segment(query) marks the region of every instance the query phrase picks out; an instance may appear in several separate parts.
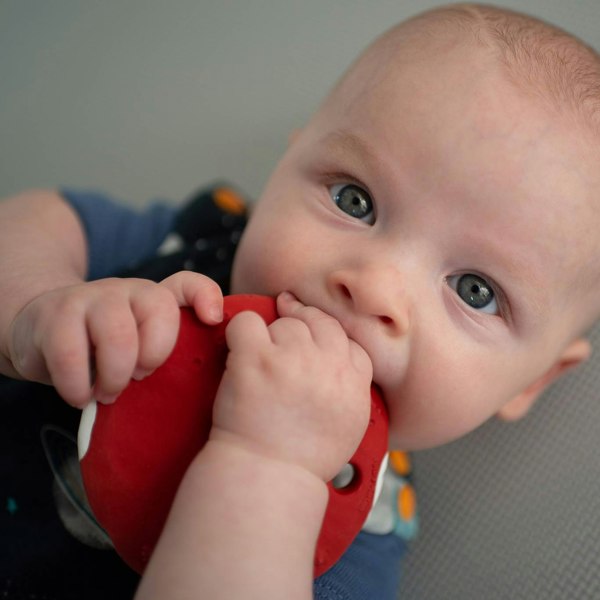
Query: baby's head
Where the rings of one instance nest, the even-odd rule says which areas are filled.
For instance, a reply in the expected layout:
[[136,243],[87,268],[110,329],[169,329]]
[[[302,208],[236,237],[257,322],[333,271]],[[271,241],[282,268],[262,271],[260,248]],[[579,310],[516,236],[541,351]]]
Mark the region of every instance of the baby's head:
[[305,128],[297,134],[272,175],[241,242],[232,277],[232,291],[272,294],[288,289],[302,301],[337,317],[348,334],[368,352],[390,413],[392,446],[413,449],[439,445],[469,432],[494,414],[513,420],[525,414],[541,391],[554,379],[589,356],[589,344],[582,336],[600,313],[600,266],[597,237],[600,220],[600,61],[589,49],[563,32],[529,18],[490,7],[459,5],[428,12],[389,31],[368,48],[341,80]]

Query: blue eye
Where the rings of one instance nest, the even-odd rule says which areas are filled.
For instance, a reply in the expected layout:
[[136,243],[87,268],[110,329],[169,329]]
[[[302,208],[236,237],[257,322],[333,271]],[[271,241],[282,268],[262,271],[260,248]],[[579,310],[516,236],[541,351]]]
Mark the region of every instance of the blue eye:
[[362,188],[354,184],[349,184],[338,184],[330,187],[330,193],[334,201],[340,210],[352,217],[366,222],[371,225],[374,221],[374,209],[372,200],[369,194]]
[[493,288],[484,278],[474,274],[464,274],[460,275],[455,275],[448,278],[449,285],[454,289],[461,300],[474,309],[486,313],[495,315],[499,313],[499,309]]

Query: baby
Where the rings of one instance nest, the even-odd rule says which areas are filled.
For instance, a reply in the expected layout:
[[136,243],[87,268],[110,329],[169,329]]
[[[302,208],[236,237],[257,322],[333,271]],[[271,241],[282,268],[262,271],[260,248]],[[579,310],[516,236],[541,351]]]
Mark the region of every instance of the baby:
[[[217,397],[211,438],[185,475],[165,530],[138,591],[138,598],[310,598],[312,593],[312,556],[327,500],[326,483],[354,452],[368,421],[368,389],[372,379],[380,388],[390,416],[390,448],[419,449],[445,444],[473,430],[495,414],[508,421],[523,417],[546,386],[591,354],[584,334],[600,315],[600,265],[596,232],[600,224],[599,159],[600,58],[569,34],[531,18],[490,6],[456,5],[429,11],[386,32],[359,57],[302,130],[295,133],[251,215],[237,251],[231,275],[231,292],[277,295],[280,319],[268,327],[253,313],[240,313],[226,329],[230,356]],[[222,317],[222,295],[214,281],[193,272],[180,272],[157,284],[142,279],[102,279],[84,284],[87,260],[85,233],[71,206],[53,192],[29,192],[1,204],[0,281],[3,309],[0,319],[0,369],[6,375],[52,383],[67,401],[81,408],[93,397],[111,403],[132,377],[143,377],[165,361],[176,339],[179,305],[192,305],[203,322],[216,324]],[[90,385],[89,362],[93,355],[96,376]],[[345,597],[382,598],[373,590],[366,595]]]

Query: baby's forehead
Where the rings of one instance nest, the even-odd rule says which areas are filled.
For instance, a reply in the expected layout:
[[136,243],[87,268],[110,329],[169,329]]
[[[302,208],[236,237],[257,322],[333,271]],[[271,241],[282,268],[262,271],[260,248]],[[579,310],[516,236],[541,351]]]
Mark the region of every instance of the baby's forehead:
[[473,65],[479,60],[492,61],[503,70],[504,77],[498,79],[498,86],[512,86],[550,108],[574,118],[582,127],[584,134],[592,130],[594,134],[600,134],[600,57],[596,51],[575,36],[551,24],[531,16],[492,6],[462,4],[441,7],[421,14],[392,28],[370,45],[353,67],[362,70],[366,79],[373,77],[372,73],[401,70],[407,62],[426,64],[443,59],[447,61],[465,61],[465,55],[455,51],[458,46],[468,49],[466,61]]
[[[576,201],[565,193],[565,219],[560,218],[560,207],[547,206],[548,244],[560,245],[559,252],[548,252],[548,260],[555,260],[559,255],[561,265],[570,272],[556,279],[557,286],[564,282],[568,291],[574,280],[590,280],[589,273],[598,267],[596,233],[600,230],[599,179],[597,165],[600,161],[600,125],[600,60],[595,52],[579,40],[558,28],[529,16],[489,6],[453,5],[424,13],[391,29],[372,44],[354,64],[333,91],[332,98],[336,103],[346,105],[355,101],[359,113],[362,107],[372,108],[371,99],[378,87],[393,86],[400,88],[407,85],[407,73],[412,85],[418,85],[418,77],[428,77],[437,63],[444,62],[461,74],[477,65],[492,76],[495,91],[512,90],[531,110],[541,112],[552,121],[561,120],[566,137],[582,137],[581,147],[586,146],[589,151],[578,152],[583,157],[577,168],[585,190]],[[382,93],[382,102],[394,103],[394,94]],[[552,218],[552,210],[556,210],[556,218]],[[375,146],[378,138],[371,138]]]
[[[542,298],[539,304],[541,320],[550,323],[553,317],[565,323],[575,323],[574,327],[578,333],[583,333],[600,315],[600,250],[598,236],[600,229],[600,218],[598,201],[589,189],[587,194],[582,194],[577,198],[569,198],[567,193],[562,195],[563,202],[549,201],[546,206],[542,195],[524,202],[536,205],[530,213],[533,217],[532,222],[521,223],[519,239],[523,242],[521,254],[524,263],[533,268],[527,270],[534,275],[529,283],[533,283],[532,297]],[[505,244],[511,244],[510,232],[506,234]],[[515,273],[516,277],[523,277],[524,273]]]

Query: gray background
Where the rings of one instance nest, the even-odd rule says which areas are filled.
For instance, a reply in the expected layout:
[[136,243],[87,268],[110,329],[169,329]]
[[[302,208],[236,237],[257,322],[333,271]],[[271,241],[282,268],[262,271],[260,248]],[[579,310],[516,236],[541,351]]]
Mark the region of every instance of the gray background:
[[[51,0],[0,0],[0,198],[29,186],[83,185],[106,189],[138,205],[155,196],[181,199],[199,184],[225,175],[256,196],[287,142],[288,133],[305,122],[313,109],[354,57],[372,39],[395,22],[439,3],[425,0],[245,0]],[[512,0],[506,6],[524,9],[553,21],[600,45],[600,3],[596,0]]]
[[[438,3],[426,1],[349,0],[251,1],[67,0],[0,0],[0,198],[30,186],[83,186],[104,189],[138,206],[155,196],[181,201],[198,185],[225,176],[256,197],[286,144],[288,132],[301,125],[353,57],[375,36],[395,22]],[[422,531],[405,566],[402,597],[411,599],[600,598],[600,471],[598,429],[600,422],[600,357],[591,363],[553,388],[525,421],[512,426],[491,422],[458,443],[416,455]],[[596,0],[524,0],[504,3],[555,22],[600,48],[600,2]]]

